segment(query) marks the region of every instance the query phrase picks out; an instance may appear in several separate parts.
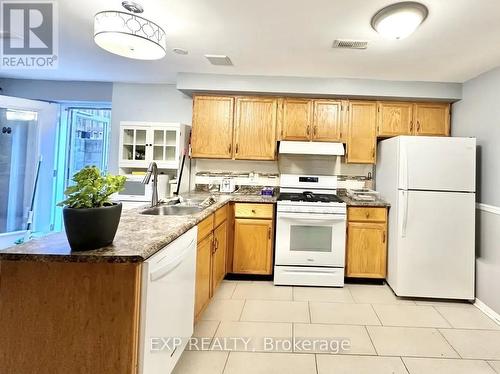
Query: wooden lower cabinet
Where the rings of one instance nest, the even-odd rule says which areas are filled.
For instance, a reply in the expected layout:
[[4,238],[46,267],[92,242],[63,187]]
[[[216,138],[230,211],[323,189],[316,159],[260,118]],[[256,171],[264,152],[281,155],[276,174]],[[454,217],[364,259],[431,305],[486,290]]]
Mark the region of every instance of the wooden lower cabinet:
[[227,237],[228,233],[227,229],[228,225],[226,220],[214,230],[214,246],[212,256],[212,268],[211,275],[212,279],[211,292],[212,296],[222,280],[223,280],[226,274],[226,265],[227,243]]
[[272,274],[272,261],[273,221],[268,219],[259,219],[235,218],[233,272],[243,274],[256,274],[267,275]]
[[212,259],[213,235],[210,234],[206,237],[198,242],[197,249],[195,293],[195,319],[197,319],[209,302],[211,295],[211,265]]
[[213,214],[206,218],[198,224],[198,238],[196,268],[195,299],[195,321],[199,318],[219,285],[226,275],[226,262],[228,237],[227,210],[227,205],[218,210]]
[[376,278],[383,279],[386,277],[387,265],[387,208],[348,208],[348,214],[347,237],[346,262],[346,276],[358,278]]

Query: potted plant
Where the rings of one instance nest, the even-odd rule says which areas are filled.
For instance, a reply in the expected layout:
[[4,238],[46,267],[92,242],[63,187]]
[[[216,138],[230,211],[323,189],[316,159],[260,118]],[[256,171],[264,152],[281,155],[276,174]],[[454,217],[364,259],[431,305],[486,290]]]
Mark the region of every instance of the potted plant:
[[63,216],[66,234],[71,248],[76,251],[96,249],[111,244],[115,236],[121,216],[122,204],[110,202],[110,196],[114,193],[123,190],[126,178],[124,176],[102,175],[101,171],[95,166],[87,166],[74,174],[72,180],[76,183],[67,188],[64,193],[68,198],[59,203],[58,206],[63,206]]

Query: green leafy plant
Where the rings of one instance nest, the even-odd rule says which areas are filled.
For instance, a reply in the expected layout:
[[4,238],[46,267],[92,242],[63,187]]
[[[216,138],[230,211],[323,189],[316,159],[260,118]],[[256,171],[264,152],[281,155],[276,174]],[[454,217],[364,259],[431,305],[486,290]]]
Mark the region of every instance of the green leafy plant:
[[96,166],[87,166],[74,174],[72,179],[76,184],[67,188],[64,193],[68,198],[57,205],[60,206],[67,206],[73,208],[93,208],[113,205],[109,198],[114,193],[123,190],[126,179],[124,176],[102,175],[101,171]]

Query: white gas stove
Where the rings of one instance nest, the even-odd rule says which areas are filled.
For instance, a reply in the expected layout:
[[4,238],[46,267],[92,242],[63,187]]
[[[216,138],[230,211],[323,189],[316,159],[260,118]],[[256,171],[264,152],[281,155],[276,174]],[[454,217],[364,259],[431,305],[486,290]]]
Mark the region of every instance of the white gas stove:
[[274,284],[279,285],[331,286],[341,287],[344,283],[345,242],[346,220],[346,204],[336,195],[337,181],[336,176],[314,176],[283,174],[280,178],[280,194],[277,205],[276,254],[274,272]]

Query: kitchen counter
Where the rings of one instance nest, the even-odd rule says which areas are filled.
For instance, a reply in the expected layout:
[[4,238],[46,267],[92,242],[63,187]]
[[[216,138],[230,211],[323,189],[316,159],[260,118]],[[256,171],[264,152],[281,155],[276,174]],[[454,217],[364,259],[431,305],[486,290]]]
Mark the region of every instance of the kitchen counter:
[[344,193],[340,191],[339,192],[338,196],[346,203],[348,207],[386,207],[386,208],[390,207],[390,204],[386,201],[378,197],[373,201],[365,201],[355,200],[348,196]]
[[[254,194],[233,194],[227,195],[215,195],[216,202],[199,213],[183,216],[156,216],[139,214],[142,208],[123,211],[117,233],[113,243],[109,246],[94,250],[77,252],[71,251],[65,233],[56,233],[15,246],[0,251],[0,260],[56,262],[98,262],[121,263],[133,263],[142,262],[170,243],[218,209],[230,202],[275,203],[277,197],[264,197]],[[193,193],[183,196],[187,199],[201,199],[211,195],[204,193]]]

